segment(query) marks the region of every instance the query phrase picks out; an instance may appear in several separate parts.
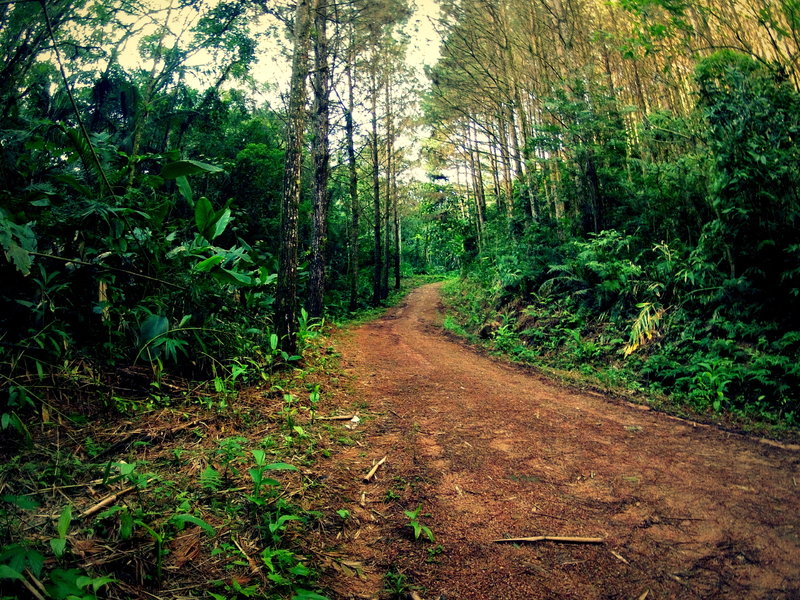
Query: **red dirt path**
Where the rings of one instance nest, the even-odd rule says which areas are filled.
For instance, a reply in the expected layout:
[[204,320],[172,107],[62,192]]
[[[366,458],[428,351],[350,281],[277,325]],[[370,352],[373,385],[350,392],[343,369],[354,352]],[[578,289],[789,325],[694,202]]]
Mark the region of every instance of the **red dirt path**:
[[[328,529],[324,542],[337,546],[323,581],[337,598],[384,598],[385,571],[400,572],[425,600],[649,598],[800,598],[800,452],[795,448],[774,447],[754,439],[684,422],[593,393],[574,391],[521,368],[488,358],[446,337],[438,326],[441,318],[437,284],[415,289],[403,304],[380,319],[342,335],[337,342],[347,371],[354,377],[354,395],[336,399],[344,406],[362,405],[359,441],[332,457],[326,468],[330,508],[348,508],[354,514],[343,530]],[[518,545],[492,543],[497,538],[535,535],[596,536],[604,538],[603,545],[541,543]],[[427,541],[412,541],[403,512],[419,505],[443,552]],[[383,455],[389,456],[372,483],[364,484],[359,478]]]

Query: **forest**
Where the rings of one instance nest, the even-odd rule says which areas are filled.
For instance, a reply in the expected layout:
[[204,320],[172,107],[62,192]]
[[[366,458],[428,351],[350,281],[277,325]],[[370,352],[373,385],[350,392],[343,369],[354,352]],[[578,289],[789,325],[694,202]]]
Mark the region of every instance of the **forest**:
[[[335,598],[325,577],[361,572],[308,538],[346,530],[352,509],[323,510],[314,464],[359,441],[320,415],[337,405],[346,416],[360,411],[335,399],[351,396],[335,337],[377,315],[423,282],[442,280],[443,329],[464,342],[574,385],[615,393],[659,411],[775,439],[795,440],[800,422],[800,97],[800,3],[796,0],[339,0],[6,0],[0,6],[0,416],[0,598]],[[389,570],[381,579],[380,597],[408,597],[404,570]],[[410,504],[405,514],[415,540],[432,534]]]

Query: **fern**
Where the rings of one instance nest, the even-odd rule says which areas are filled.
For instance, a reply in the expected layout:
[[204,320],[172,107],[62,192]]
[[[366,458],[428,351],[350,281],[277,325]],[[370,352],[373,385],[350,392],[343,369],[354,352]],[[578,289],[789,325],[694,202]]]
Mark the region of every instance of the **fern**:
[[636,305],[641,309],[632,326],[629,340],[624,349],[624,357],[628,356],[652,340],[659,334],[658,327],[666,311],[661,305],[651,302],[644,302]]
[[220,490],[222,486],[222,476],[218,471],[209,465],[200,475],[200,484],[203,489],[213,492],[216,492]]

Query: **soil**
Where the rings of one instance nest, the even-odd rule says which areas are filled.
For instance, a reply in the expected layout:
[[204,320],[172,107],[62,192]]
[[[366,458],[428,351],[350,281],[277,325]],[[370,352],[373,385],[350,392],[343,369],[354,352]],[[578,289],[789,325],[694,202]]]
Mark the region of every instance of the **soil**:
[[[327,402],[331,412],[361,409],[355,432],[345,428],[346,421],[330,421],[345,448],[318,465],[323,471],[328,508],[349,510],[352,515],[341,524],[329,524],[319,533],[328,559],[321,584],[331,598],[374,598],[418,596],[427,600],[524,599],[800,598],[800,450],[677,419],[600,394],[567,388],[531,371],[482,355],[443,333],[438,284],[413,290],[404,303],[377,320],[341,334],[336,343],[353,384],[351,391]],[[600,537],[603,543],[496,543],[497,539],[538,535]],[[422,506],[419,521],[433,532],[436,542],[415,538],[403,512]],[[369,484],[362,481],[363,475],[382,457],[388,457]]]

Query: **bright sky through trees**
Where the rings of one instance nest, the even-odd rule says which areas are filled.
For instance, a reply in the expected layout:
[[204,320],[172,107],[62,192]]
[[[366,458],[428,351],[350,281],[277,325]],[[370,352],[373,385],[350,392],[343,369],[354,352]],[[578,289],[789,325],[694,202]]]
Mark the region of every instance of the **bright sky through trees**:
[[[289,59],[285,50],[287,43],[284,31],[284,26],[268,15],[264,15],[252,29],[270,33],[260,38],[257,50],[258,61],[252,72],[254,81],[253,92],[257,98],[268,101],[275,106],[281,94],[285,92],[289,77]],[[167,27],[171,33],[168,42],[185,41],[187,31],[197,17],[197,13],[191,9],[170,10],[170,5],[178,5],[174,0],[151,0],[150,5],[159,12],[142,19],[138,25],[141,29],[140,35],[129,40],[121,49],[120,64],[129,69],[151,67],[142,58],[138,46],[143,36],[152,34],[168,19]],[[407,60],[420,80],[424,79],[423,66],[432,66],[439,58],[440,37],[436,31],[435,22],[441,14],[435,0],[416,0],[414,12],[406,29],[410,39]],[[193,69],[188,78],[195,80],[200,88],[208,84],[201,75],[203,68],[214,61],[214,57],[207,51],[199,51],[186,62],[186,66]]]

